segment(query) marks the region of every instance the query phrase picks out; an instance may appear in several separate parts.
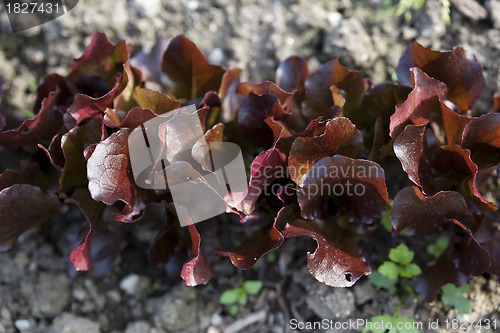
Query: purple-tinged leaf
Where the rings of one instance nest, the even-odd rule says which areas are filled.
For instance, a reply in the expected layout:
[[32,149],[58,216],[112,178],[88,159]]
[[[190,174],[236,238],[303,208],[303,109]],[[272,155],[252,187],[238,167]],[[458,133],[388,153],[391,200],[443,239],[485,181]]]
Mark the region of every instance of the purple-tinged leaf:
[[443,99],[447,90],[446,85],[430,77],[417,68],[411,68],[411,75],[413,83],[413,88],[406,101],[401,104],[397,105],[394,113],[390,119],[390,133],[391,137],[395,138],[402,132],[406,125],[411,124],[411,118],[420,117],[426,118],[430,121],[441,117],[441,110],[439,101]]
[[309,74],[308,65],[306,59],[302,57],[298,56],[293,56],[280,63],[276,71],[276,84],[280,87],[286,91],[291,91],[296,90],[294,101],[299,108],[304,97],[305,91],[305,82]]
[[304,100],[302,104],[302,113],[308,120],[312,120],[322,115],[335,104],[332,94],[331,87],[334,86],[338,89],[344,90],[346,94],[342,94],[346,101],[344,108],[347,112],[358,104],[361,97],[366,88],[360,71],[352,71],[342,66],[337,59],[326,63],[308,77],[305,81],[305,91]]
[[87,162],[87,175],[89,183],[88,187],[93,199],[111,205],[118,201],[123,201],[126,205],[125,211],[131,213],[138,213],[144,206],[141,196],[141,190],[136,186],[130,169],[128,151],[128,137],[130,133],[130,129],[124,128],[114,133],[105,140],[98,144]]
[[158,116],[158,115],[149,109],[144,109],[138,106],[136,106],[128,111],[123,122],[116,126],[108,126],[111,127],[116,127],[133,129]]
[[462,147],[471,151],[472,160],[481,168],[486,168],[500,164],[500,113],[494,113],[492,114],[486,114],[472,120],[464,128],[462,140]]
[[253,267],[261,257],[273,250],[280,247],[284,243],[284,238],[281,232],[276,228],[281,225],[285,225],[291,215],[289,211],[293,209],[292,205],[282,208],[278,213],[271,228],[264,227],[260,229],[246,240],[242,242],[242,244],[235,248],[230,250],[217,250],[216,253],[224,254],[228,255],[233,265],[241,269],[249,269]]
[[461,219],[467,215],[465,199],[458,193],[453,191],[441,191],[430,197],[424,196],[422,192],[416,187],[406,187],[399,191],[394,199],[393,206],[390,217],[392,225],[394,229],[394,235],[399,234],[403,229],[408,236],[415,235],[429,234],[438,231],[450,219]]
[[[266,123],[265,118],[272,117],[279,119],[285,117],[286,113],[280,103],[279,98],[272,94],[257,95],[251,92],[243,101],[238,112],[238,130],[240,138],[252,138],[251,143],[258,147],[269,148],[273,140],[273,135],[272,131]],[[249,140],[245,140],[247,145]]]
[[473,118],[466,117],[459,114],[448,108],[445,104],[441,103],[441,109],[442,113],[443,125],[446,136],[447,144],[450,145],[457,145],[461,144],[463,131],[466,126]]
[[65,160],[63,152],[61,148],[61,135],[60,133],[56,135],[55,135],[52,140],[48,148],[46,148],[42,145],[38,143],[38,147],[44,151],[52,164],[53,165],[58,169],[62,169],[64,166]]
[[39,187],[26,184],[15,184],[0,191],[0,251],[5,251],[13,247],[20,235],[29,229],[37,226],[49,217],[57,213],[60,207],[60,203],[56,195],[43,192]]
[[105,206],[101,203],[93,200],[90,195],[87,189],[81,188],[77,188],[66,201],[66,203],[72,203],[77,205],[81,209],[89,224],[88,228],[83,241],[80,245],[71,252],[70,259],[76,271],[89,271],[91,268],[91,238],[93,229],[96,223],[100,220]]
[[40,169],[39,163],[27,159],[20,161],[20,165],[18,170],[7,169],[0,174],[0,191],[6,188],[17,184],[28,184],[37,186],[41,188],[49,187],[43,173]]
[[412,89],[410,87],[402,85],[390,83],[384,83],[376,86],[367,91],[364,95],[360,105],[349,113],[348,118],[355,124],[357,128],[362,129],[368,132],[373,131],[373,127],[376,120],[379,116],[381,119],[384,132],[389,133],[389,118],[394,113],[396,105],[403,103],[407,98]]
[[341,117],[330,120],[326,125],[324,133],[318,136],[305,138],[301,137],[296,138],[293,142],[288,159],[289,170],[291,179],[301,187],[308,173],[320,159],[334,155],[338,152],[340,148],[347,144],[356,131],[356,126],[347,118]]
[[252,214],[255,209],[255,205],[258,199],[265,191],[273,181],[282,178],[287,178],[286,165],[282,159],[278,149],[273,148],[260,153],[253,161],[250,170],[251,177],[249,183],[247,195],[241,204],[241,211],[246,215]]
[[251,84],[247,82],[240,83],[237,85],[236,92],[237,93],[244,96],[249,96],[252,92],[252,94],[259,95],[270,94],[275,96],[279,101],[282,108],[286,108],[289,104],[294,95],[294,92],[287,92],[283,90],[271,81],[266,81],[258,84]]
[[50,142],[55,135],[63,128],[63,111],[55,104],[61,91],[57,90],[54,92],[50,93],[48,97],[44,99],[39,113],[32,119],[25,121],[16,129],[0,132],[0,145],[18,147],[26,146],[31,147],[37,147],[38,143]]
[[[309,172],[298,195],[298,199],[302,216],[307,219],[311,219],[325,215],[325,200],[331,210],[335,206],[341,214],[345,214],[350,222],[357,221],[363,223],[370,224],[385,213],[387,203],[389,198],[386,187],[384,170],[377,163],[365,160],[351,158],[340,155],[324,158],[317,162]],[[329,198],[334,202],[328,202]]]
[[483,92],[486,86],[486,81],[482,72],[482,68],[475,56],[471,52],[459,47],[449,51],[440,52],[425,48],[415,40],[406,50],[399,63],[396,71],[399,79],[403,84],[410,85],[411,81],[409,70],[413,67],[418,67],[429,76],[446,84],[448,91],[446,95],[448,99],[456,105],[460,111],[471,110],[475,102]]
[[424,147],[424,139],[427,127],[427,123],[421,125],[407,125],[405,129],[397,137],[394,143],[394,153],[401,163],[404,171],[408,174],[408,178],[417,185],[421,187],[426,194],[432,194],[436,192],[429,176],[426,171],[426,163]]
[[43,100],[48,97],[50,93],[59,90],[58,98],[55,103],[56,105],[67,106],[71,103],[73,96],[68,85],[65,78],[57,74],[53,73],[45,76],[42,82],[38,87],[36,93],[36,98],[35,102],[33,106],[33,111],[36,115],[41,109]]
[[94,98],[86,95],[80,94],[76,94],[74,101],[69,108],[68,111],[73,117],[79,125],[83,120],[93,119],[99,116],[103,116],[107,107],[112,107],[113,100],[117,93],[119,88],[121,75],[116,78],[116,83],[112,89],[102,97]]
[[487,250],[480,245],[470,231],[456,220],[452,219],[447,221],[449,225],[453,225],[461,232],[456,234],[454,240],[447,249],[437,260],[433,265],[422,268],[422,273],[413,279],[416,290],[424,300],[431,302],[435,298],[437,293],[444,284],[451,283],[458,287],[466,283],[471,277],[483,274],[490,266],[491,261]]
[[192,223],[187,225],[188,226],[192,242],[192,247],[190,256],[187,262],[183,266],[181,273],[181,278],[185,281],[187,286],[194,286],[208,283],[215,275],[203,251],[200,247],[201,243],[200,235]]
[[282,231],[283,235],[287,238],[296,237],[306,235],[312,238],[317,242],[318,246],[314,253],[308,253],[308,269],[311,275],[319,281],[329,286],[336,287],[351,287],[358,279],[364,275],[369,275],[371,272],[370,266],[361,255],[359,250],[356,246],[355,239],[344,230],[338,227],[334,230],[326,231],[312,221],[290,220]]
[[[93,97],[98,97],[103,95],[90,93],[96,90],[92,83],[94,81],[98,81],[98,78],[102,78],[108,87],[104,87],[97,89],[99,94],[105,91],[109,91],[114,84],[117,73],[122,73],[123,69],[123,65],[129,58],[130,49],[126,45],[125,41],[121,40],[116,45],[110,42],[104,33],[96,32],[93,36],[89,46],[81,57],[75,60],[69,69],[69,74],[66,79],[76,85],[84,94],[88,94]],[[83,85],[87,86],[91,89],[82,89]]]
[[162,71],[167,75],[169,82],[167,85],[170,93],[177,98],[194,99],[204,96],[207,91],[218,91],[225,70],[222,67],[209,64],[201,52],[194,43],[189,40],[183,35],[179,35],[171,40],[164,54],[162,61]]

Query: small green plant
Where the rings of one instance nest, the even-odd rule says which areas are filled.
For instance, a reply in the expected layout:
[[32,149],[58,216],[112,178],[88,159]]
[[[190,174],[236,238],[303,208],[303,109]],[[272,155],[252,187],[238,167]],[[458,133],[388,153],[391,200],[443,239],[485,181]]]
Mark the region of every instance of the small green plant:
[[256,281],[250,280],[244,282],[241,287],[226,290],[220,295],[219,301],[221,304],[229,306],[228,309],[229,313],[234,316],[241,312],[244,308],[247,303],[249,295],[255,295],[259,293],[262,287],[262,281]]
[[411,263],[414,257],[414,252],[410,250],[406,245],[400,244],[399,246],[390,250],[389,257],[390,261],[386,261],[379,267],[378,271],[383,275],[392,280],[396,279],[400,276],[406,278],[410,278],[417,275],[421,274],[421,270],[417,264]]
[[454,285],[449,283],[442,287],[441,292],[441,300],[444,305],[451,306],[455,307],[458,311],[463,314],[470,313],[472,309],[471,308],[470,300],[462,295],[469,290],[469,284],[466,284],[458,288]]
[[448,248],[449,242],[449,238],[447,237],[440,237],[440,238],[435,241],[435,242],[428,245],[426,249],[428,253],[432,255],[437,258],[438,257]]
[[380,333],[388,331],[391,333],[416,333],[420,332],[415,327],[413,318],[399,317],[399,310],[403,302],[406,295],[413,292],[412,283],[408,279],[414,276],[421,274],[421,270],[419,266],[413,263],[414,253],[405,244],[401,244],[390,250],[389,255],[390,261],[386,261],[380,266],[378,270],[372,273],[369,277],[373,285],[378,289],[386,289],[392,295],[396,293],[398,285],[401,291],[401,294],[399,302],[393,315],[383,315],[371,317],[370,321],[373,325],[372,327],[368,326],[363,330],[363,333],[367,332]]

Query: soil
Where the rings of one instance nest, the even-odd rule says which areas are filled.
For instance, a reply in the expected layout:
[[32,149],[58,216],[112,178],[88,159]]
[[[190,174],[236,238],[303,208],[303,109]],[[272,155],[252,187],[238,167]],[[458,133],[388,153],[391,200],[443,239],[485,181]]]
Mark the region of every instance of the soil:
[[[212,63],[245,69],[244,79],[259,81],[273,78],[279,62],[294,54],[306,56],[312,70],[327,60],[339,57],[342,64],[352,69],[360,69],[376,83],[395,79],[395,68],[407,45],[415,39],[428,48],[445,49],[461,46],[473,52],[483,66],[487,87],[475,111],[481,114],[491,109],[493,92],[500,92],[500,0],[451,0],[451,25],[446,25],[440,17],[440,0],[429,0],[407,20],[403,17],[378,18],[383,0],[288,0],[209,0],[118,0],[114,1],[82,0],[73,10],[58,19],[17,34],[11,33],[6,13],[0,3],[0,76],[4,79],[2,107],[21,116],[31,109],[35,96],[32,86],[50,72],[65,74],[72,60],[80,56],[95,31],[104,31],[113,42],[124,39],[134,47],[134,52],[150,48],[158,35],[170,38],[182,33],[195,42]],[[189,288],[166,269],[155,269],[148,266],[146,255],[151,234],[147,226],[137,223],[129,234],[127,245],[119,255],[111,271],[104,274],[76,274],[69,262],[68,238],[75,227],[85,223],[81,214],[71,208],[62,215],[45,222],[39,229],[27,232],[10,252],[0,253],[0,332],[138,332],[295,332],[289,323],[294,318],[301,322],[318,322],[325,318],[339,323],[393,313],[400,298],[374,289],[367,278],[362,278],[353,288],[337,289],[323,285],[310,276],[306,267],[306,249],[314,251],[314,243],[306,239],[292,239],[279,249],[275,258],[266,256],[250,271],[237,270],[228,259],[210,253],[218,245],[216,240],[203,241],[217,277],[205,286]],[[462,315],[438,302],[428,304],[416,297],[408,297],[403,301],[399,314],[423,323],[423,332],[453,332],[445,326],[446,319],[469,323],[482,319],[496,320],[500,327],[500,290],[497,277],[482,276],[470,280],[471,290],[467,293],[472,305],[472,314]],[[264,280],[264,289],[256,296],[250,296],[248,304],[234,317],[217,301],[222,291],[240,286],[240,280]],[[309,332],[359,332],[354,329],[301,330]],[[230,236],[244,231],[238,225],[230,225],[226,231]],[[468,326],[463,332],[479,332],[478,328]],[[429,322],[440,322],[437,329],[429,328]]]

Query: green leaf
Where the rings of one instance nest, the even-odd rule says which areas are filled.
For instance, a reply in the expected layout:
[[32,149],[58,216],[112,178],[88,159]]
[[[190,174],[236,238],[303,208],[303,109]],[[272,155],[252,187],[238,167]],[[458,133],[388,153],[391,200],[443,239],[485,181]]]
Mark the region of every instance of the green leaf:
[[248,297],[246,293],[243,289],[240,289],[240,293],[238,298],[238,302],[241,306],[245,306],[247,303]]
[[247,281],[243,283],[243,288],[247,294],[252,295],[254,295],[258,294],[261,289],[263,285],[261,281]]
[[417,275],[421,274],[421,270],[419,266],[413,263],[400,267],[400,276],[403,277],[410,278]]
[[236,303],[238,301],[241,290],[240,288],[237,288],[233,289],[229,289],[223,292],[220,297],[219,299],[219,303],[227,305]]
[[[364,333],[368,332],[379,333],[385,333],[388,328],[388,333],[419,333],[419,330],[414,327],[416,327],[415,322],[413,319],[405,317],[397,317],[395,318],[388,315],[384,315],[380,316],[375,316],[370,319],[371,325],[369,324],[365,325],[365,327],[362,332]],[[398,328],[398,323],[399,325],[402,328]],[[377,326],[379,328],[373,328]]]
[[409,249],[405,244],[401,244],[395,248],[391,249],[389,254],[389,258],[393,261],[400,264],[404,265],[408,264],[413,260],[414,256],[414,252],[410,250]]
[[398,281],[398,279],[390,279],[383,275],[377,271],[373,271],[368,277],[376,289],[386,289],[389,293],[391,295],[395,294],[396,290],[396,285]]
[[228,309],[230,315],[234,316],[238,315],[240,311],[240,307],[238,305],[234,304],[229,307],[229,311]]
[[393,262],[386,261],[379,267],[378,271],[389,279],[395,279],[398,277],[399,273],[399,267]]
[[390,215],[392,208],[392,200],[388,203],[387,208],[385,214],[381,217],[381,221],[380,221],[382,225],[388,232],[392,232],[393,227],[390,221]]
[[469,290],[469,284],[466,284],[458,288],[456,288],[454,284],[449,283],[442,287],[442,292],[441,299],[444,305],[452,306],[456,308],[460,313],[471,313],[471,305],[469,299],[468,299],[462,295]]
[[449,242],[449,238],[447,237],[441,237],[433,243],[427,246],[427,252],[437,258],[438,257],[448,248]]
[[[382,315],[380,316],[375,316],[370,319],[371,324],[373,325],[365,325],[365,327],[362,332],[363,333],[369,332],[378,333],[382,333],[386,332],[387,327],[387,323],[392,323],[393,319],[391,316],[387,315]],[[373,327],[375,327],[380,327],[377,329]]]

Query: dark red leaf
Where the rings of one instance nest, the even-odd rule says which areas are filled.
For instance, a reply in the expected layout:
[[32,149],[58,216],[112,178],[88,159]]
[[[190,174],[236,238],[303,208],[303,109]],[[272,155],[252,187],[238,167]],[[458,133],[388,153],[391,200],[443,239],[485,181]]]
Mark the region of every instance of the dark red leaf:
[[83,241],[80,245],[71,252],[70,259],[76,271],[87,271],[91,269],[91,236],[96,223],[100,220],[105,206],[101,203],[94,201],[91,197],[87,189],[81,188],[77,188],[65,202],[76,204],[81,210],[85,216],[89,224],[89,226]]
[[189,40],[184,36],[180,35],[171,40],[164,54],[162,62],[162,71],[166,74],[170,81],[167,85],[170,93],[177,98],[185,98],[189,100],[204,96],[207,91],[218,91],[225,70],[222,67],[209,64],[201,52],[194,43]]
[[495,113],[493,114],[486,114],[472,120],[464,128],[462,140],[462,147],[470,150],[472,159],[481,169],[500,164],[500,113]]
[[378,85],[367,91],[364,95],[360,105],[349,113],[348,118],[355,124],[357,128],[362,129],[369,132],[373,131],[374,124],[377,118],[380,117],[382,121],[382,125],[386,133],[389,133],[389,118],[394,112],[397,105],[402,103],[407,99],[411,89],[410,87],[391,83],[387,83]]
[[187,286],[194,286],[202,284],[205,284],[212,279],[215,275],[203,251],[200,247],[201,243],[201,238],[193,223],[187,225],[191,236],[192,243],[192,247],[190,256],[187,262],[183,266],[181,273],[181,278],[185,281]]
[[50,93],[48,97],[44,99],[39,113],[32,119],[25,121],[16,129],[5,131],[0,133],[0,145],[18,147],[26,146],[31,147],[37,147],[38,143],[50,142],[55,135],[63,128],[63,112],[57,105],[58,96],[62,93],[58,89],[54,92]]
[[131,130],[158,116],[158,115],[149,109],[144,109],[138,106],[136,106],[128,111],[123,122],[117,126],[109,126],[112,127],[119,127],[123,128],[123,127],[131,129]]
[[249,269],[253,267],[259,259],[269,252],[281,246],[284,242],[284,238],[281,232],[275,227],[286,224],[291,213],[288,212],[294,207],[288,206],[282,208],[278,213],[273,224],[270,229],[267,227],[262,228],[252,235],[240,245],[234,249],[223,251],[218,249],[216,253],[224,254],[228,255],[233,265],[241,269]]
[[287,91],[291,91],[296,90],[294,98],[295,103],[299,108],[304,97],[305,91],[305,81],[309,75],[309,72],[307,62],[305,58],[298,56],[293,56],[281,62],[276,71],[276,84],[283,89]]
[[[348,220],[352,222],[356,221],[369,224],[379,217],[383,215],[386,209],[386,204],[389,198],[386,187],[384,170],[376,163],[366,160],[354,159],[340,155],[324,158],[317,162],[308,174],[298,195],[298,201],[301,208],[301,213],[304,218],[311,219],[325,215],[324,208],[328,205],[330,209],[337,209],[343,214],[347,215]],[[330,199],[334,202],[326,201]]]
[[[238,113],[238,122],[239,126],[238,130],[240,138],[252,138],[251,143],[258,147],[269,148],[273,140],[273,133],[265,121],[266,118],[273,116],[277,119],[284,117],[286,113],[280,104],[279,98],[272,94],[257,95],[252,92],[243,100]],[[246,140],[241,144],[249,144],[248,140]]]
[[333,86],[344,91],[342,95],[346,100],[344,108],[347,112],[358,104],[361,97],[366,88],[360,71],[352,71],[342,66],[337,59],[326,63],[308,77],[305,82],[305,93],[304,100],[302,104],[302,113],[308,120],[312,120],[323,114],[334,105],[334,100],[330,88]]
[[439,101],[443,99],[447,90],[446,86],[442,83],[432,78],[417,68],[411,68],[411,74],[413,89],[404,103],[397,105],[394,113],[390,119],[390,135],[395,139],[411,121],[410,119],[416,117],[422,117],[431,120],[441,117],[441,111]]
[[465,200],[459,193],[452,191],[441,191],[432,196],[427,197],[415,186],[403,188],[395,197],[390,217],[394,230],[394,236],[404,230],[406,235],[410,236],[416,234],[427,234],[438,231],[440,227],[450,219],[461,219],[466,216],[466,205]]
[[252,214],[255,209],[255,205],[259,197],[262,195],[272,182],[278,179],[287,177],[286,166],[280,155],[279,150],[275,148],[260,153],[253,161],[250,170],[251,177],[249,183],[247,195],[241,204],[240,210],[246,215]]
[[16,184],[27,184],[34,185],[43,188],[49,187],[48,186],[45,176],[40,168],[39,163],[27,159],[20,161],[20,165],[18,170],[7,169],[0,174],[0,190],[7,188]]
[[0,191],[0,251],[5,251],[13,247],[20,235],[29,229],[37,226],[49,217],[57,213],[60,207],[60,203],[56,195],[43,192],[39,187],[26,184],[15,184]]
[[459,47],[449,51],[440,52],[425,48],[415,41],[406,50],[399,63],[396,71],[399,79],[404,84],[411,85],[411,78],[408,71],[413,67],[418,67],[428,75],[446,84],[448,88],[447,98],[455,104],[459,110],[464,111],[471,109],[486,87],[486,81],[482,72],[482,68],[475,56],[471,52]]
[[341,117],[330,120],[326,125],[324,133],[318,136],[306,138],[300,137],[296,138],[293,142],[288,159],[289,170],[291,179],[301,187],[308,173],[320,159],[335,155],[339,149],[347,144],[357,129],[348,118]]
[[33,111],[35,115],[41,110],[42,102],[44,99],[48,97],[50,93],[55,91],[60,90],[57,101],[55,103],[56,105],[67,106],[67,103],[71,103],[73,96],[67,83],[65,78],[55,73],[52,73],[45,76],[42,82],[38,87],[36,93],[37,94],[35,102],[33,106]]
[[312,238],[317,242],[318,246],[314,253],[308,253],[308,269],[312,276],[321,282],[329,286],[336,287],[351,287],[361,276],[370,274],[371,270],[369,265],[361,255],[359,250],[356,246],[355,239],[344,230],[339,227],[334,230],[327,231],[310,221],[292,220],[286,224],[285,228],[282,232],[286,238],[296,237],[306,235]]
[[109,205],[113,204],[117,201],[123,201],[126,205],[127,211],[137,213],[144,208],[141,198],[140,190],[135,183],[130,169],[128,151],[128,137],[130,133],[129,129],[123,128],[98,144],[87,162],[87,175],[89,183],[88,187],[93,199]]
[[271,81],[266,81],[258,84],[251,84],[247,82],[239,83],[236,88],[236,93],[245,96],[249,96],[251,93],[257,95],[271,94],[278,98],[279,101],[282,108],[286,108],[290,102],[294,95],[294,92],[287,92],[283,90]]
[[[93,36],[90,45],[81,57],[75,60],[69,69],[69,74],[66,79],[78,86],[78,80],[87,77],[96,77],[104,79],[107,85],[105,91],[109,91],[114,84],[117,73],[123,72],[123,65],[129,58],[129,51],[124,40],[119,41],[116,45],[110,42],[104,33],[96,32]],[[98,97],[93,94],[89,94],[93,97]],[[82,91],[84,94],[89,92]],[[91,87],[93,91],[95,88]],[[98,89],[102,91],[103,89]]]
[[76,94],[74,101],[69,108],[68,111],[71,114],[78,124],[85,120],[92,119],[99,116],[103,116],[107,107],[113,107],[112,102],[117,93],[120,83],[121,74],[116,78],[116,82],[112,90],[111,90],[102,97],[94,98],[86,95],[80,94]]
[[455,225],[455,228],[459,231],[448,248],[438,259],[433,265],[422,268],[422,274],[415,276],[414,281],[415,289],[425,301],[431,302],[436,296],[441,287],[448,283],[452,283],[458,287],[466,283],[471,277],[480,275],[486,271],[490,265],[490,258],[487,250],[482,247],[476,240],[470,231],[459,222],[455,220],[447,220],[448,225]]
[[426,132],[427,124],[421,125],[407,125],[403,132],[398,135],[394,143],[394,153],[401,163],[404,171],[408,174],[408,178],[423,189],[424,193],[431,194],[435,193],[435,189],[429,176],[427,173],[424,146],[424,137]]
[[457,145],[461,144],[463,131],[466,126],[473,118],[466,117],[459,114],[448,108],[445,104],[441,103],[441,108],[443,123],[444,130],[446,135],[447,143],[449,145]]

